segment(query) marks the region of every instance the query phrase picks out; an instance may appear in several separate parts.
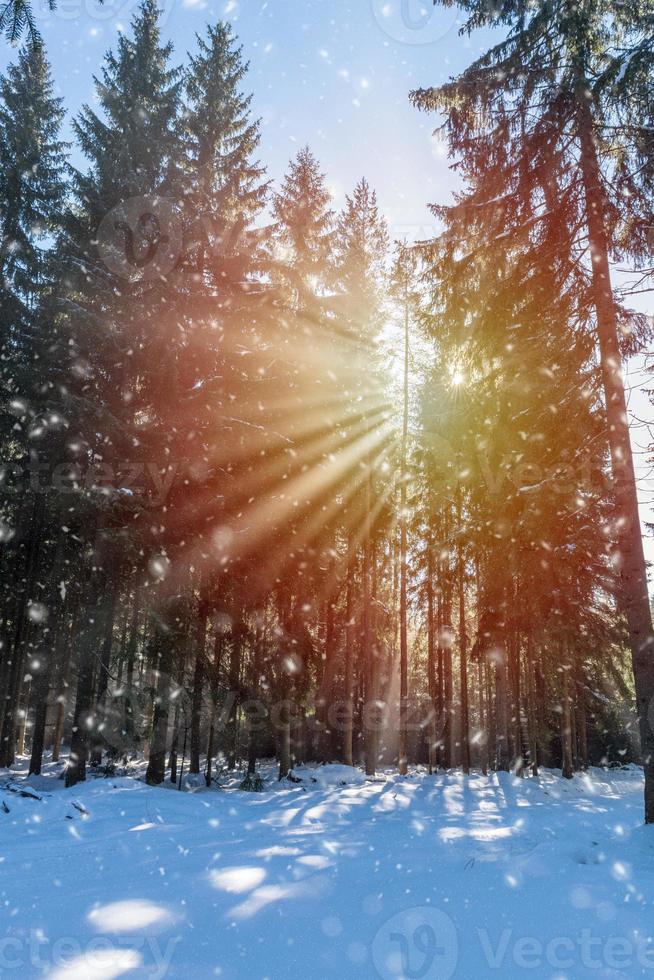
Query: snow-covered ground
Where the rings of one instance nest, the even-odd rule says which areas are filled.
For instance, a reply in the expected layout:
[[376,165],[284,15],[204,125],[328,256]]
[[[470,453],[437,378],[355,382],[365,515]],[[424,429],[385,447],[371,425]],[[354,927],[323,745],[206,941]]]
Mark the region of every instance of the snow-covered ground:
[[[0,775],[0,977],[96,980],[114,977],[263,980],[342,978],[550,978],[630,978],[654,975],[654,829],[641,826],[642,777],[638,770],[592,771],[567,783],[551,771],[522,781],[507,775],[413,774],[366,783],[342,767],[317,774],[296,769],[300,783],[275,784],[271,766],[265,793],[240,793],[235,780],[227,788],[189,793],[150,787],[133,778],[94,779],[68,792],[51,768],[51,774],[26,782],[20,772]],[[37,799],[11,791],[32,785]]]

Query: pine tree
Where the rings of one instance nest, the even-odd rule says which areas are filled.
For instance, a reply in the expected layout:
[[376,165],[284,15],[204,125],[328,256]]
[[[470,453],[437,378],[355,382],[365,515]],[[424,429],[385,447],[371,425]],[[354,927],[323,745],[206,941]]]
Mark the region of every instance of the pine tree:
[[306,293],[315,295],[329,283],[332,264],[334,214],[330,207],[330,195],[325,183],[325,177],[309,147],[305,146],[290,163],[279,191],[274,195],[273,212],[275,220],[274,234],[280,265],[291,271],[296,278],[294,283],[296,306],[306,305]]
[[[73,395],[85,405],[78,436],[89,460],[110,474],[107,489],[97,488],[91,501],[97,511],[89,541],[98,588],[110,570],[102,564],[110,558],[115,538],[124,522],[131,537],[138,533],[139,504],[119,494],[119,468],[135,454],[163,465],[174,431],[167,409],[178,390],[177,362],[181,345],[176,312],[168,300],[168,279],[180,258],[181,245],[176,238],[175,172],[181,151],[177,126],[181,83],[179,70],[169,67],[172,45],[160,43],[157,8],[153,0],[145,0],[134,19],[132,39],[121,35],[116,54],[108,52],[101,78],[96,80],[101,115],[86,106],[74,124],[79,146],[91,165],[87,173],[76,172],[74,184],[76,203],[67,226],[62,261],[68,290],[63,305],[73,364]],[[83,778],[94,709],[93,670],[87,665],[92,639],[81,651],[71,762],[66,774],[69,785]],[[102,628],[103,612],[93,609],[90,633]],[[154,513],[144,511],[141,522],[152,527]],[[103,605],[109,603],[109,594],[103,594]]]
[[338,218],[335,238],[336,260],[335,278],[337,293],[333,302],[338,320],[341,350],[338,371],[340,382],[354,406],[343,418],[341,424],[349,440],[358,443],[357,469],[361,463],[360,471],[348,474],[356,494],[352,509],[348,507],[348,517],[352,527],[362,527],[359,537],[362,552],[361,589],[361,662],[365,678],[366,710],[371,721],[366,730],[366,772],[374,774],[378,759],[378,726],[375,706],[379,697],[380,653],[375,627],[374,584],[376,576],[374,542],[375,525],[380,514],[381,486],[374,486],[374,475],[388,445],[388,408],[379,374],[375,369],[376,349],[382,322],[388,246],[388,230],[378,208],[376,194],[363,178],[357,185]]
[[[21,50],[17,61],[0,80],[0,196],[4,202],[0,218],[0,327],[2,334],[0,385],[3,401],[14,405],[13,413],[3,413],[0,429],[5,461],[18,469],[48,467],[48,462],[61,460],[60,437],[64,422],[55,383],[59,375],[57,361],[60,354],[52,314],[56,282],[50,243],[56,232],[66,193],[66,148],[59,135],[63,114],[62,101],[54,97],[50,70],[41,45]],[[19,534],[11,546],[16,563],[7,609],[12,609],[4,623],[8,633],[3,644],[4,662],[0,671],[0,723],[1,731],[0,760],[4,765],[13,761],[17,714],[23,683],[25,657],[31,642],[39,647],[38,663],[43,674],[54,654],[49,644],[54,632],[55,608],[49,628],[29,620],[29,604],[44,598],[51,602],[50,583],[45,574],[37,586],[38,553],[46,561],[48,529],[54,511],[42,488],[12,486],[10,482],[2,491],[3,514],[10,528],[15,520]],[[25,491],[19,501],[17,489]]]
[[[221,256],[245,259],[252,243],[246,235],[264,205],[267,189],[263,169],[255,158],[260,139],[259,122],[251,117],[251,96],[243,93],[242,86],[249,68],[228,24],[220,22],[212,27],[208,27],[206,37],[197,36],[198,52],[190,57],[185,80],[186,107],[183,127],[188,158],[185,169],[187,206],[193,221],[193,240],[199,251],[194,255],[200,269],[209,266],[215,282],[219,286],[226,270],[217,263]],[[248,268],[254,267],[256,257],[250,253],[247,257]],[[205,261],[210,255],[214,261],[209,264]]]
[[[53,97],[53,85],[43,47],[39,46],[21,50],[17,61],[0,80],[0,196],[4,203],[0,217],[0,324],[3,340],[2,354],[3,360],[2,380],[6,398],[20,384],[13,372],[25,371],[33,350],[37,322],[51,284],[52,268],[48,265],[47,236],[56,232],[66,191],[64,168],[66,146],[58,137],[64,113],[61,99]],[[25,391],[25,378],[19,386]]]
[[[623,322],[611,288],[610,250],[619,248],[614,226],[625,204],[614,192],[614,158],[623,156],[628,133],[618,126],[620,104],[629,98],[623,74],[621,94],[615,84],[622,58],[619,49],[640,44],[646,36],[647,11],[624,6],[618,11],[606,0],[536,5],[525,3],[488,4],[482,0],[468,0],[459,5],[470,14],[464,31],[491,24],[504,25],[509,34],[459,76],[439,89],[414,92],[413,101],[422,108],[444,110],[451,151],[460,161],[460,169],[476,186],[478,207],[504,211],[504,234],[516,235],[547,220],[553,208],[566,219],[561,229],[576,260],[583,261],[586,249],[590,256],[586,296],[594,311],[607,417],[607,433],[611,451],[620,558],[620,599],[628,624],[646,775],[645,820],[654,823],[654,735],[647,717],[654,690],[654,643],[622,372]],[[502,157],[504,167],[492,169],[496,180],[484,181],[483,176]]]
[[[231,534],[240,520],[248,523],[248,501],[252,496],[253,460],[268,442],[259,425],[262,402],[266,402],[271,385],[261,368],[268,334],[273,329],[276,317],[263,276],[265,269],[265,235],[254,231],[269,192],[264,170],[256,159],[260,137],[258,120],[251,118],[251,96],[242,91],[249,67],[228,23],[219,23],[198,39],[198,52],[191,56],[185,79],[185,103],[182,132],[186,153],[182,174],[186,244],[182,290],[185,295],[184,320],[187,341],[184,361],[190,408],[184,423],[196,455],[205,462],[207,475],[193,505],[181,498],[180,531],[203,538],[206,533]],[[217,568],[205,562],[194,611],[192,680],[191,771],[199,771],[200,729],[204,708],[208,701],[211,733],[206,778],[210,780],[217,684],[215,650],[230,645],[228,686],[232,700],[227,725],[228,761],[235,764],[237,716],[243,693],[240,682],[248,605],[241,595],[252,565],[251,545],[242,536],[242,553],[223,552],[224,566]],[[227,607],[235,625],[227,638],[220,637],[213,645],[214,664],[207,652],[207,622],[210,611],[225,615]],[[243,436],[249,427],[262,433],[256,448]]]
[[[0,32],[4,34],[8,41],[13,44],[17,43],[24,33],[28,34],[31,45],[35,48],[41,45],[41,39],[35,19],[31,0],[6,0],[0,7]],[[56,0],[46,0],[49,11],[56,10]]]
[[392,287],[395,298],[402,311],[403,329],[402,357],[403,363],[402,404],[402,433],[400,449],[399,474],[400,490],[399,510],[400,542],[399,546],[400,580],[399,622],[400,642],[400,706],[398,758],[400,775],[407,775],[408,669],[408,513],[407,483],[409,477],[408,468],[410,347],[410,327],[417,300],[415,288],[416,257],[404,244],[398,248],[392,274]]

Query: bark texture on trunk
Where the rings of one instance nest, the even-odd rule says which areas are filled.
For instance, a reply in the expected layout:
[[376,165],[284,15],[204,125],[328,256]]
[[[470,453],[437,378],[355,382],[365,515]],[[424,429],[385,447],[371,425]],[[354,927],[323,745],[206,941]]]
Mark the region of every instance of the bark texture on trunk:
[[618,337],[618,323],[610,273],[608,244],[605,219],[606,209],[597,150],[595,129],[590,104],[586,95],[588,89],[583,78],[579,93],[578,126],[581,145],[581,159],[592,264],[592,280],[607,418],[620,556],[620,604],[627,620],[636,694],[642,754],[645,774],[645,823],[654,823],[654,637],[649,601],[646,567],[639,516],[636,483]]

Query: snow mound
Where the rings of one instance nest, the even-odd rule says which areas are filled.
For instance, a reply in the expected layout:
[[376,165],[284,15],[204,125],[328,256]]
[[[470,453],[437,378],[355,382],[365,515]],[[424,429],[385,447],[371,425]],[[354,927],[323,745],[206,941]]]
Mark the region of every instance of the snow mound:
[[341,764],[328,764],[316,767],[309,767],[299,766],[289,771],[289,778],[291,782],[299,782],[306,786],[311,786],[322,789],[352,785],[363,785],[366,780],[365,775],[357,768]]

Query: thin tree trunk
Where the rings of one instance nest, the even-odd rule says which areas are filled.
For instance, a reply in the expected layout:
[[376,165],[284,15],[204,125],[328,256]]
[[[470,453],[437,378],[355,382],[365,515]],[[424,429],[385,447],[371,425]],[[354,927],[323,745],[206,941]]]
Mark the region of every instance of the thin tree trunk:
[[134,707],[135,703],[134,676],[135,661],[138,643],[138,637],[141,597],[141,588],[137,585],[134,592],[131,621],[127,649],[125,706],[125,734],[127,747],[135,745],[135,730]]
[[259,722],[260,715],[258,710],[259,704],[262,667],[263,623],[257,622],[255,630],[254,643],[249,690],[249,698],[254,704],[254,711],[251,710],[248,720],[248,774],[254,775],[256,771],[256,764],[258,753],[259,736],[257,726]]
[[401,455],[400,490],[400,714],[399,737],[399,775],[406,775],[408,770],[407,749],[408,685],[407,592],[407,459],[408,437],[409,383],[409,320],[408,269],[405,273],[404,294],[404,367],[403,390],[403,421]]
[[79,600],[75,605],[71,619],[70,629],[64,631],[63,638],[63,650],[56,703],[56,711],[53,740],[52,762],[59,762],[64,733],[70,676],[70,671],[73,649],[73,642],[77,635],[77,628],[79,612]]
[[[240,679],[244,629],[242,619],[242,610],[239,605],[232,631],[232,638],[229,662],[229,682],[231,702],[227,728],[227,765],[230,770],[236,768],[238,749],[238,712],[240,700]],[[290,718],[288,722],[289,758],[288,768],[290,768]]]
[[63,613],[62,618],[57,620],[52,643],[50,650],[46,649],[44,645],[39,653],[40,666],[35,679],[33,696],[35,705],[35,715],[32,733],[31,755],[29,769],[29,774],[41,774],[48,706],[48,698],[50,691],[55,664],[61,645],[61,636],[64,631]]
[[287,776],[291,767],[291,738],[290,713],[288,705],[285,703],[280,706],[280,719],[278,743],[279,767],[279,774],[278,778],[281,780]]
[[510,757],[508,739],[508,680],[506,643],[495,649],[495,677],[496,681],[495,692],[496,718],[496,768],[501,771],[510,771]]
[[92,573],[99,578],[92,592],[97,598],[97,604],[91,605],[95,615],[90,617],[83,631],[81,642],[78,670],[78,676],[69,762],[66,771],[66,786],[70,787],[86,779],[86,769],[91,731],[94,726],[94,692],[95,660],[100,644],[100,637],[102,633],[102,618],[97,611],[104,586],[105,575],[100,579],[99,571]]
[[[282,695],[279,707],[277,722],[277,751],[279,763],[279,780],[286,778],[291,767],[291,729],[289,703],[290,685],[289,676],[282,661],[280,668],[280,675],[281,683],[277,691]],[[294,615],[291,606],[291,597],[286,589],[282,589],[279,598],[279,617],[284,629],[285,639],[287,643],[292,640],[294,629]],[[283,659],[280,651],[278,655]]]
[[352,538],[350,534],[348,542],[346,594],[345,625],[345,689],[344,694],[345,700],[343,746],[343,760],[346,765],[353,766],[353,724],[354,708],[353,699],[354,649],[354,569],[355,557],[352,546]]
[[513,743],[512,768],[516,775],[522,777],[524,773],[524,758],[523,754],[521,689],[520,662],[520,638],[516,629],[512,627],[510,644],[511,656],[511,667],[509,675],[511,695],[510,700],[510,709],[511,713],[510,722]]
[[430,523],[428,530],[427,549],[427,581],[426,585],[427,603],[428,680],[429,706],[429,724],[428,728],[429,738],[428,756],[429,772],[431,774],[438,768],[437,747],[437,722],[438,718],[437,695],[436,662],[436,647],[437,643],[434,604],[434,561],[432,528]]
[[485,693],[484,662],[480,658],[478,666],[479,717],[479,733],[480,737],[479,748],[479,755],[481,772],[485,776],[488,770],[488,743],[487,712],[485,708]]
[[[166,750],[172,689],[171,678],[174,650],[170,630],[165,624],[155,626],[152,640],[156,670],[156,689],[153,706],[152,732],[150,742],[146,775],[146,783],[153,785],[159,785],[165,780]],[[166,608],[165,597],[161,607]]]
[[18,712],[24,676],[25,638],[29,628],[27,616],[28,604],[37,566],[41,532],[44,524],[45,508],[45,494],[37,493],[33,509],[26,557],[24,581],[16,611],[16,622],[13,646],[7,684],[5,708],[0,736],[0,767],[7,767],[13,763],[15,756]]
[[573,778],[573,766],[571,732],[570,676],[569,665],[566,663],[562,663],[562,702],[561,725],[562,757],[562,776],[567,779]]
[[529,741],[531,772],[534,777],[538,776],[539,756],[538,729],[537,714],[535,704],[535,686],[533,656],[533,640],[531,632],[528,632],[526,642],[526,663],[527,685],[527,706]]
[[179,734],[180,712],[179,696],[175,702],[173,717],[173,727],[168,761],[168,765],[170,772],[169,779],[174,785],[177,781],[177,770],[178,752]]
[[458,592],[459,614],[460,662],[461,708],[461,743],[462,765],[464,774],[469,774],[470,770],[469,710],[468,679],[466,619],[465,612],[465,564],[463,548],[463,543],[461,539],[462,527],[462,519],[460,499],[460,490],[457,490],[457,516],[459,533],[458,550]]
[[585,685],[583,679],[583,669],[578,655],[577,657],[575,677],[578,746],[580,767],[584,771],[588,766],[588,748],[587,719]]
[[443,735],[443,765],[445,769],[451,769],[454,759],[454,698],[453,653],[452,594],[452,587],[450,577],[450,569],[448,563],[447,572],[447,579],[444,583],[443,614],[443,636],[442,647],[444,716]]
[[196,622],[194,648],[194,669],[191,705],[191,733],[189,763],[189,773],[194,774],[200,774],[200,730],[202,710],[203,688],[205,669],[205,656],[208,610],[203,583],[201,583]]
[[[97,689],[96,694],[96,715],[98,722],[102,722],[105,711],[110,671],[113,640],[113,631],[120,577],[118,573],[117,577],[112,576],[109,605],[106,615],[102,648],[99,665]],[[100,765],[102,761],[103,741],[99,725],[98,731],[94,741],[93,749],[91,758],[94,765]]]
[[376,674],[374,658],[372,631],[372,586],[371,582],[372,570],[372,538],[371,461],[369,457],[366,461],[365,492],[365,523],[363,547],[362,590],[362,660],[366,677],[366,703],[364,707],[365,731],[365,770],[367,775],[374,775],[376,771],[377,757],[377,743]]

